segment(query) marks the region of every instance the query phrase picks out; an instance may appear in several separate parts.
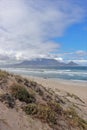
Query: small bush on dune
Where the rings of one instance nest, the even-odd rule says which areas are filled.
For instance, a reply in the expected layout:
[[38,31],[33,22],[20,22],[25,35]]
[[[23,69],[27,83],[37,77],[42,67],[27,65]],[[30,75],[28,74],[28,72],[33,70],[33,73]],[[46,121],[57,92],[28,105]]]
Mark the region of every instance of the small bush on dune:
[[56,112],[58,115],[62,115],[63,111],[63,109],[60,105],[60,104],[53,101],[49,101],[51,102],[48,102],[48,104],[52,110]]
[[34,115],[38,113],[38,108],[36,104],[32,103],[33,104],[30,104],[23,108],[23,109],[26,113],[26,114],[30,115]]
[[0,70],[0,79],[7,78],[7,76],[10,74],[5,71]]
[[39,111],[38,112],[39,118],[43,120],[45,120],[49,123],[56,124],[57,123],[56,120],[57,119],[56,116],[55,110],[54,112],[49,106],[46,106],[40,105],[38,108]]
[[0,101],[3,102],[9,106],[7,107],[14,108],[15,104],[15,101],[11,94],[6,93],[6,94],[1,95],[0,97]]
[[31,86],[36,87],[37,85],[38,84],[34,81],[30,81]]
[[49,123],[50,124],[51,123],[52,124],[56,124],[56,113],[48,106],[40,105],[34,104],[31,104],[27,105],[24,109],[24,110],[26,113],[26,114],[30,115],[34,115],[34,117],[41,119],[43,121],[45,121]]
[[17,85],[15,85],[11,87],[11,91],[13,96],[17,99],[19,99],[19,100],[27,103],[31,103],[36,101],[36,100],[33,94],[29,93],[25,87],[23,86]]
[[23,78],[19,75],[15,75],[15,78],[18,83],[22,83],[23,82]]

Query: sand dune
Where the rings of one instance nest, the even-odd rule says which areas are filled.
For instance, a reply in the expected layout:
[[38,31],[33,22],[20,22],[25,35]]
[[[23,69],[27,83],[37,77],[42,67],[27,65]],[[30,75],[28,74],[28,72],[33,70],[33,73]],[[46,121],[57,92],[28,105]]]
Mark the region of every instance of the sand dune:
[[58,80],[51,79],[47,79],[35,77],[22,76],[11,74],[8,73],[4,71],[0,71],[0,130],[87,130],[87,86],[86,82],[77,82]]

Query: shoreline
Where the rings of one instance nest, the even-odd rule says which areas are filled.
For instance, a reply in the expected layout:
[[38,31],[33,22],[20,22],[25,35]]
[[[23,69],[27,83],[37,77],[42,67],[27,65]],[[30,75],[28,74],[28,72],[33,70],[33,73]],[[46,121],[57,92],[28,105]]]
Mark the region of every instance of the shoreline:
[[[87,71],[86,73],[84,72],[85,73],[80,72],[78,76],[77,72],[76,71],[77,76],[72,74],[72,72],[71,70],[70,72],[66,70],[64,71],[66,72],[62,72],[64,70],[57,70],[61,72],[58,73],[57,73],[59,76],[56,75],[56,70],[54,74],[54,72],[50,73],[49,72],[48,70],[46,73],[42,73],[45,71],[39,70],[38,69],[38,73],[36,69],[35,70],[28,68],[29,69],[23,68],[16,68],[16,70],[13,68],[14,69],[10,68],[2,68],[0,69],[5,70],[9,72],[14,74],[23,75],[31,77],[39,77],[37,78],[41,77],[45,79],[60,80],[62,80],[74,82],[81,82],[79,83],[84,82],[82,83],[86,82],[87,84],[87,76],[84,74],[87,74]],[[64,76],[63,77],[63,73],[66,75]],[[68,72],[70,73],[68,75],[67,71]],[[80,76],[82,77],[79,77]]]
[[24,77],[28,77],[36,79],[36,78],[40,79],[38,78],[43,79],[52,80],[55,81],[53,80],[58,81],[62,81],[76,83],[86,83],[87,85],[87,80],[78,80],[68,79],[56,78],[43,77],[35,76],[25,74],[13,73],[14,74],[20,75]]
[[[87,87],[87,81],[83,80],[72,80],[68,79],[54,78],[49,78],[47,77],[43,78],[45,77],[33,76],[21,74],[17,74],[17,75],[21,75],[21,76],[29,78],[33,80],[38,79],[47,80],[51,80],[57,82],[62,82],[75,84],[79,84],[79,83],[83,84],[83,86]],[[13,74],[15,74],[14,72]]]

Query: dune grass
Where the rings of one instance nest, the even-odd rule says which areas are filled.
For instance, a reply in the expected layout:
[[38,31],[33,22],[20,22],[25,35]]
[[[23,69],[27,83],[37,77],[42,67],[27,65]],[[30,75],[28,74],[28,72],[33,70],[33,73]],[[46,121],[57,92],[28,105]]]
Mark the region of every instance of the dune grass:
[[12,86],[11,87],[11,92],[14,98],[15,97],[17,99],[18,99],[23,102],[30,103],[35,102],[36,101],[35,96],[31,93],[29,93],[25,87],[18,84],[19,85],[15,84]]
[[57,123],[56,120],[56,112],[52,110],[49,106],[46,106],[38,104],[31,104],[27,105],[24,109],[24,111],[27,113],[25,114],[32,115],[37,118],[41,119],[41,120],[49,123],[56,124]]
[[87,130],[87,122],[83,119],[80,117],[79,116],[74,108],[68,108],[70,109],[66,110],[65,115],[66,118],[72,127],[76,127],[77,126],[82,130]]

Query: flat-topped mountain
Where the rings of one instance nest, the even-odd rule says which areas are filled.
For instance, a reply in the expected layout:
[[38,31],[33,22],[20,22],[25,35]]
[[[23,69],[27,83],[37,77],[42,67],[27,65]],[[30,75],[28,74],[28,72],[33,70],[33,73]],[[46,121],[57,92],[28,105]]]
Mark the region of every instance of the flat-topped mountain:
[[65,64],[58,61],[54,59],[48,59],[42,58],[38,58],[36,59],[24,61],[18,65],[24,65],[28,66],[26,65],[33,66],[43,66],[41,67],[50,66],[58,66],[65,65]]
[[61,62],[57,60],[53,59],[41,58],[37,58],[35,59],[22,61],[21,63],[13,65],[13,66],[26,67],[31,67],[38,68],[36,67],[40,68],[51,67],[66,66],[75,66],[79,65],[75,63],[71,61],[72,62],[67,63]]

